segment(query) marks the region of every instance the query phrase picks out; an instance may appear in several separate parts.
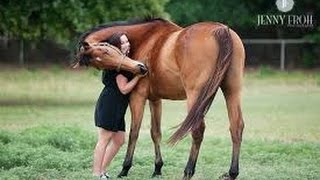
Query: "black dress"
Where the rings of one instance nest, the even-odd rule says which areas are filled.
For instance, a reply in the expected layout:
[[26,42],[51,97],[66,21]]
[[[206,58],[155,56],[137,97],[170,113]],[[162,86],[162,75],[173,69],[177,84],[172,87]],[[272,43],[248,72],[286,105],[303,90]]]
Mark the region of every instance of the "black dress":
[[115,132],[120,131],[125,131],[125,118],[124,118],[129,101],[129,94],[125,95],[121,93],[117,85],[116,81],[116,77],[119,73],[125,76],[130,81],[133,77],[132,73],[127,72],[123,71],[118,72],[114,70],[104,70],[102,76],[102,81],[105,86],[102,91],[97,102],[95,112],[95,126],[103,128],[107,130]]

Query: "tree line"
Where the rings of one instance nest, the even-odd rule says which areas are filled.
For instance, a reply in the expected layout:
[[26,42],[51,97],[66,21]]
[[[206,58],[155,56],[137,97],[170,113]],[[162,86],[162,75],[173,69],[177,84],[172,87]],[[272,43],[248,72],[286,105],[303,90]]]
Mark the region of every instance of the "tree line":
[[167,16],[164,7],[166,0],[153,0],[149,1],[139,0],[120,0],[116,1],[112,0],[32,0],[2,0],[0,7],[0,35],[5,37],[29,40],[51,39],[59,43],[67,43],[82,32],[96,25],[116,20],[125,20],[132,17],[141,17],[153,14],[157,16]]
[[[240,1],[236,0],[182,0],[116,0],[43,0],[1,0],[0,5],[0,38],[17,39],[22,42],[26,40],[35,42],[43,40],[50,40],[63,45],[70,47],[82,33],[94,26],[112,21],[127,20],[135,18],[140,18],[148,16],[161,17],[171,20],[182,26],[186,26],[193,23],[201,21],[218,21],[228,25],[237,31],[243,38],[307,38],[320,43],[320,29],[317,18],[320,16],[320,1],[310,0],[300,1],[294,0],[295,4],[291,12],[283,13],[278,10],[275,4],[276,0],[244,0]],[[307,28],[293,28],[274,25],[275,26],[257,27],[257,16],[263,14],[309,14],[313,15],[314,21],[314,26]]]
[[[0,4],[0,35],[6,37],[31,40],[46,39],[52,39],[60,43],[66,43],[70,40],[74,39],[77,35],[93,26],[116,20],[127,20],[131,18],[143,17],[148,16],[163,17],[174,21],[181,25],[186,25],[201,21],[219,21],[241,30],[248,30],[257,29],[257,14],[274,14],[279,12],[275,5],[275,1],[257,0],[253,1],[249,0],[244,0],[240,1],[234,0],[227,1],[223,0],[200,0],[196,1],[192,0],[147,0],[116,0],[66,0],[2,0]],[[313,14],[315,20],[320,14],[320,1],[307,0],[305,1],[295,1],[294,9],[287,14]],[[302,29],[302,34],[307,31],[309,35],[315,35],[311,38],[319,39],[320,29],[316,23],[315,27],[311,29]],[[281,31],[291,31],[284,28]]]

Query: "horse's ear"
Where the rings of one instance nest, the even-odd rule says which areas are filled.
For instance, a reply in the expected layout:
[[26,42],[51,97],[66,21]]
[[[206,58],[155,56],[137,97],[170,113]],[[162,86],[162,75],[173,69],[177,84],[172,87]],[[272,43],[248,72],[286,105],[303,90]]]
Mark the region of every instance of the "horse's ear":
[[89,43],[85,42],[82,42],[81,45],[84,49],[84,50],[88,50],[90,47]]

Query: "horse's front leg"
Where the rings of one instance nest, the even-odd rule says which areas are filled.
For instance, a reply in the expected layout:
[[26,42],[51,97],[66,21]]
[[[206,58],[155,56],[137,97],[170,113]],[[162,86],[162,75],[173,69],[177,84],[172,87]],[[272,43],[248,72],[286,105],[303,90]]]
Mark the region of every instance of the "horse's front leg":
[[146,100],[146,97],[138,93],[132,93],[130,98],[130,102],[131,118],[132,118],[130,131],[128,144],[126,156],[123,163],[123,167],[122,170],[118,176],[119,177],[127,176],[128,172],[132,165],[132,161],[134,152],[140,129],[143,116],[144,108]]
[[152,176],[153,177],[158,176],[156,175],[161,175],[161,169],[163,165],[163,161],[162,159],[160,147],[161,137],[161,120],[162,104],[160,98],[159,100],[151,101],[149,101],[149,103],[151,114],[151,136],[154,143],[155,153],[155,167],[154,172]]

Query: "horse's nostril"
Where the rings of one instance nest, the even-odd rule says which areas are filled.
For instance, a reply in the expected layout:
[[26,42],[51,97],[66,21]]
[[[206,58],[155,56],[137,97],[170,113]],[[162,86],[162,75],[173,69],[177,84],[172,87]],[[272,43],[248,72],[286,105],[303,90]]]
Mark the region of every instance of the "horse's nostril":
[[140,69],[140,73],[143,75],[145,75],[148,71],[147,67],[143,64],[138,64],[138,66]]

